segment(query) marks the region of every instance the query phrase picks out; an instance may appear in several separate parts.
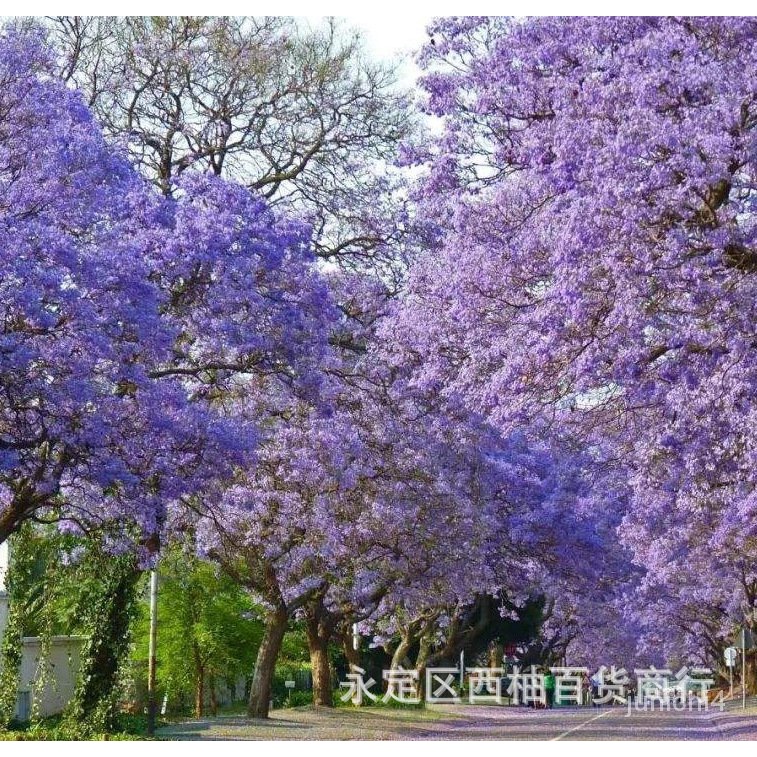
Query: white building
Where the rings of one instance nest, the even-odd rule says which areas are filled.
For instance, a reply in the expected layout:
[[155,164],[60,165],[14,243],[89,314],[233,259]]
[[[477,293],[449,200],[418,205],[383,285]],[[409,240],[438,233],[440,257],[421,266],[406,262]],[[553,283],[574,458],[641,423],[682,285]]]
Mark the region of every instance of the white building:
[[0,543],[0,639],[2,639],[4,629],[7,623],[8,604],[5,579],[9,560],[8,542]]
[[[22,720],[28,720],[31,713],[33,699],[37,696],[40,715],[45,716],[60,713],[73,695],[79,663],[80,650],[83,641],[83,637],[57,636],[52,637],[48,663],[50,667],[47,677],[47,683],[42,691],[35,690],[34,682],[37,678],[41,651],[41,639],[37,637],[24,637],[23,642],[23,652],[17,708],[17,716]],[[9,560],[9,546],[7,541],[0,545],[0,640],[2,639],[8,618],[8,598],[5,581]]]

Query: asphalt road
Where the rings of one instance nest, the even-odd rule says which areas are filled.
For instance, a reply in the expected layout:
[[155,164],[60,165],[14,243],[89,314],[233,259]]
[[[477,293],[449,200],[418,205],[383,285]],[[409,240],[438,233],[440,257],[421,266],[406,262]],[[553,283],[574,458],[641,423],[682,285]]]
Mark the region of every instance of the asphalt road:
[[629,712],[624,708],[570,708],[537,711],[510,707],[453,705],[431,705],[424,711],[363,709],[358,711],[346,708],[331,710],[300,708],[274,711],[268,721],[251,720],[240,717],[223,717],[184,722],[161,729],[158,736],[165,739],[296,740],[393,740],[400,739],[423,740],[445,739],[548,740],[757,740],[757,707],[752,706],[744,713],[739,709],[703,712]]

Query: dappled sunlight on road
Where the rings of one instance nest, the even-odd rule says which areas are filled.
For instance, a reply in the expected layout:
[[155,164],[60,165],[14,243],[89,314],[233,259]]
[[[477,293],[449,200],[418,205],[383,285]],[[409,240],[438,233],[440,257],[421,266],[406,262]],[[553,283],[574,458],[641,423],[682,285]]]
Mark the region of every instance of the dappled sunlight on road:
[[692,740],[757,739],[757,711],[753,708],[743,713],[739,710],[701,712],[629,712],[624,708],[560,708],[552,710],[533,710],[528,708],[460,705],[432,705],[424,710],[411,710],[364,708],[360,710],[341,708],[330,710],[309,707],[274,711],[268,721],[231,717],[190,721],[163,728],[159,734],[163,739],[258,740],[278,739],[337,740],[428,740],[439,739],[552,740]]

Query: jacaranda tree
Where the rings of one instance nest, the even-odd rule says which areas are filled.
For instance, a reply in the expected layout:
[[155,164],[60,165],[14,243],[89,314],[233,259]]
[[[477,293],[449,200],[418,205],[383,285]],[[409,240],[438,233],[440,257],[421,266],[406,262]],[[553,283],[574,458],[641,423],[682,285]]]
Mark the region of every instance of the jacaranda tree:
[[0,168],[2,276],[0,285],[3,307],[0,341],[0,541],[4,541],[22,522],[70,495],[72,518],[95,499],[96,518],[128,517],[151,529],[153,514],[148,478],[156,472],[145,453],[152,432],[158,448],[167,442],[161,436],[173,413],[181,412],[181,393],[173,382],[160,385],[148,378],[147,369],[167,355],[173,336],[160,317],[161,294],[149,277],[149,231],[156,208],[150,194],[126,160],[108,150],[95,122],[77,95],[44,75],[48,61],[40,40],[8,33],[0,45],[0,100],[4,119],[0,131]]
[[213,177],[185,179],[172,199],[161,198],[106,142],[80,98],[44,73],[51,66],[37,35],[7,33],[0,51],[4,109],[2,191],[3,276],[2,431],[0,538],[4,540],[24,519],[36,516],[41,508],[64,506],[67,519],[101,522],[124,516],[149,537],[158,534],[168,503],[190,496],[248,459],[256,441],[255,399],[250,391],[246,407],[229,414],[222,401],[233,384],[253,374],[275,375],[298,391],[314,392],[313,369],[328,334],[320,329],[329,312],[326,293],[312,269],[306,227],[279,219],[246,190]]
[[[755,202],[757,98],[752,74],[757,56],[757,26],[753,19],[445,19],[431,26],[432,41],[421,54],[428,111],[444,118],[444,134],[426,154],[408,155],[431,165],[419,195],[426,211],[446,232],[441,248],[415,269],[403,316],[392,330],[419,360],[418,384],[462,395],[503,431],[539,419],[578,436],[601,464],[621,469],[632,492],[620,535],[646,573],[643,586],[681,608],[692,601],[721,608],[720,635],[742,621],[752,625],[757,583],[754,565],[755,449],[755,329],[752,315],[757,265]],[[693,565],[714,578],[697,583],[694,600],[688,578]]]

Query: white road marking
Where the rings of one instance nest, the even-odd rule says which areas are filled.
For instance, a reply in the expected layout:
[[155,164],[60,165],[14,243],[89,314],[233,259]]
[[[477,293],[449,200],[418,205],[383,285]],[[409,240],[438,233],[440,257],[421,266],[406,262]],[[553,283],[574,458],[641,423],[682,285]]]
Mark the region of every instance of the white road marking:
[[571,728],[560,734],[551,740],[556,741],[561,739],[569,734],[578,730],[582,728],[592,722],[598,719],[610,714],[614,711],[609,709],[597,715],[592,717],[585,721]]

